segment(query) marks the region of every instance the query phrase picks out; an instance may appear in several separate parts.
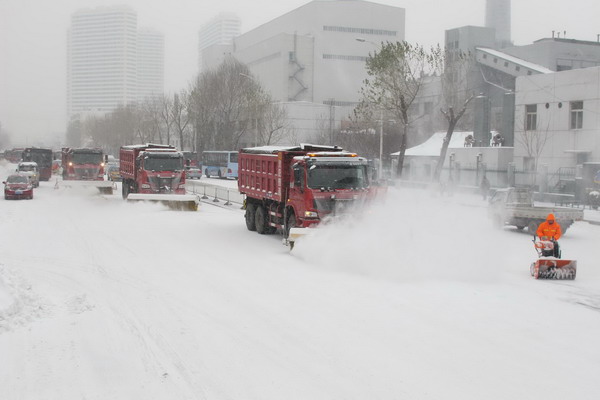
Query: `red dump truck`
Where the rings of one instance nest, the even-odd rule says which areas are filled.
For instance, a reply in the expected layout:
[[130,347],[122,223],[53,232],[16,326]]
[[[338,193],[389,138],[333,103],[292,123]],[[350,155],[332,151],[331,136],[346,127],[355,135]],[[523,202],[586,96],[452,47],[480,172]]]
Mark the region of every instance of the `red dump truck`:
[[197,210],[199,200],[196,195],[186,195],[185,181],[184,157],[182,152],[176,150],[174,146],[157,144],[144,144],[138,145],[123,146],[120,150],[120,174],[122,178],[122,195],[124,199],[131,200],[156,201],[177,209]]
[[352,153],[347,152],[336,146],[303,145],[293,147],[268,146],[240,149],[238,162],[239,172],[238,186],[240,193],[245,194],[245,217],[247,229],[263,234],[272,233],[279,229],[283,234],[286,242],[292,246],[301,229],[316,225],[325,217],[347,212],[350,208],[361,204],[375,196],[376,190],[370,185],[367,160]]
[[63,186],[77,186],[96,187],[103,193],[112,194],[113,190],[112,183],[104,179],[105,156],[102,149],[96,148],[68,148],[62,148],[62,168]]

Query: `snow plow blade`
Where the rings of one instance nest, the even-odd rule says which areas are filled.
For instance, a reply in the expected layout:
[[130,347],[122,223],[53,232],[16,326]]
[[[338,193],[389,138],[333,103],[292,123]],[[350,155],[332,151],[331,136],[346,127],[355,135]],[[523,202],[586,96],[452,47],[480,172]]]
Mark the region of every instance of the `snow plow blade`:
[[98,181],[88,180],[90,181],[82,180],[64,180],[62,181],[57,181],[56,187],[77,188],[81,188],[92,187],[98,188],[101,194],[105,194],[112,195],[115,185],[112,181]]
[[539,259],[531,265],[531,275],[536,279],[570,280],[574,280],[576,276],[577,264],[577,260],[566,260],[548,257],[550,258],[541,258]]
[[158,202],[166,205],[170,208],[175,210],[190,211],[197,211],[199,202],[199,199],[197,195],[162,194],[129,194],[127,197],[127,201],[139,201]]
[[290,246],[291,251],[294,247],[296,241],[302,238],[312,234],[315,230],[312,228],[296,228],[296,227],[290,229],[289,234],[287,239],[285,239],[285,244]]

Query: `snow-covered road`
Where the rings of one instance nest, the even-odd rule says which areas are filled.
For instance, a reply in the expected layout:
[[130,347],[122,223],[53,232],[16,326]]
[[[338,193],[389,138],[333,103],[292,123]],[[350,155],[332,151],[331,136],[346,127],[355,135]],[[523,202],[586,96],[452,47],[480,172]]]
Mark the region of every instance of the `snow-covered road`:
[[404,399],[599,399],[600,393],[600,265],[597,258],[600,227],[576,223],[561,242],[564,256],[579,259],[577,281],[535,281],[528,274],[528,265],[535,257],[528,234],[512,230],[495,231],[487,220],[484,207],[466,208],[458,198],[433,198],[428,194],[390,190],[386,203],[372,210],[365,219],[324,227],[289,253],[277,235],[263,236],[246,230],[242,210],[202,204],[198,212],[175,212],[158,205],[123,202],[118,195],[103,198],[91,190],[53,190],[51,183],[42,182],[33,201],[0,201],[0,399],[9,399]]

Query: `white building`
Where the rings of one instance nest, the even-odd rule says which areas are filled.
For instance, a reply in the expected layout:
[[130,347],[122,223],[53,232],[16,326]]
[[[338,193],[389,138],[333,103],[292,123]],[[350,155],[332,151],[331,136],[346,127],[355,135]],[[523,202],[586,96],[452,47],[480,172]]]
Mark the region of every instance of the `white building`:
[[[241,20],[236,14],[230,13],[221,13],[202,26],[199,32],[198,55],[199,56],[198,63],[199,70],[202,71],[207,69],[222,62],[225,54],[229,54],[231,50],[233,38],[240,35],[241,31]],[[207,62],[211,64],[204,64]]]
[[138,102],[142,102],[147,98],[158,98],[163,94],[164,88],[164,36],[161,32],[148,28],[138,30],[137,49],[137,80],[138,84],[137,97]]
[[234,56],[249,66],[251,70],[271,92],[274,98],[281,101],[311,101],[319,103],[334,101],[336,105],[354,105],[358,101],[360,87],[366,75],[365,64],[367,57],[383,41],[404,41],[405,9],[358,0],[353,1],[335,0],[315,0],[234,39]]
[[[252,73],[277,102],[293,102],[286,105],[289,115],[299,114],[316,122],[323,113],[323,104],[334,105],[335,109],[327,110],[327,114],[335,112],[336,128],[339,129],[339,120],[346,118],[360,99],[360,89],[366,76],[365,60],[384,41],[403,41],[405,36],[405,9],[359,0],[315,0],[258,27],[234,39],[232,56],[247,65]],[[307,109],[306,102],[317,103],[319,107],[309,107],[318,113],[310,117],[304,115]],[[310,133],[297,132],[300,140],[310,139]],[[214,66],[219,63],[205,60],[206,65]],[[295,113],[293,101],[302,109]]]
[[575,167],[586,162],[600,162],[600,67],[594,67],[553,73],[518,77],[516,82],[515,137],[515,160],[517,168],[534,169],[535,165],[548,165],[549,174],[554,174],[561,168]]
[[70,28],[68,32],[67,95],[67,108],[68,116],[89,112],[104,112],[112,110],[120,104],[135,102],[137,93],[137,15],[130,7],[120,6],[79,10],[72,15]]

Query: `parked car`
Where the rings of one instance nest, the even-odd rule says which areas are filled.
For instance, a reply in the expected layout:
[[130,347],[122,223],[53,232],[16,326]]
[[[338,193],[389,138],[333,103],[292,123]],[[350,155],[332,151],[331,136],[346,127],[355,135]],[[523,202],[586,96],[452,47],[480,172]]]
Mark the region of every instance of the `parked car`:
[[107,179],[114,182],[115,181],[122,181],[122,178],[120,174],[119,167],[118,165],[109,165],[107,169]]
[[4,190],[4,197],[6,200],[11,199],[33,199],[33,186],[30,181],[28,176],[21,174],[12,174],[2,183],[5,185]]
[[34,187],[39,187],[40,173],[39,175],[38,164],[35,162],[23,162],[23,161],[18,164],[16,171],[17,172],[22,174],[28,176],[30,181]]
[[202,172],[198,167],[189,165],[191,166],[185,166],[186,178],[187,179],[201,179],[202,175]]

